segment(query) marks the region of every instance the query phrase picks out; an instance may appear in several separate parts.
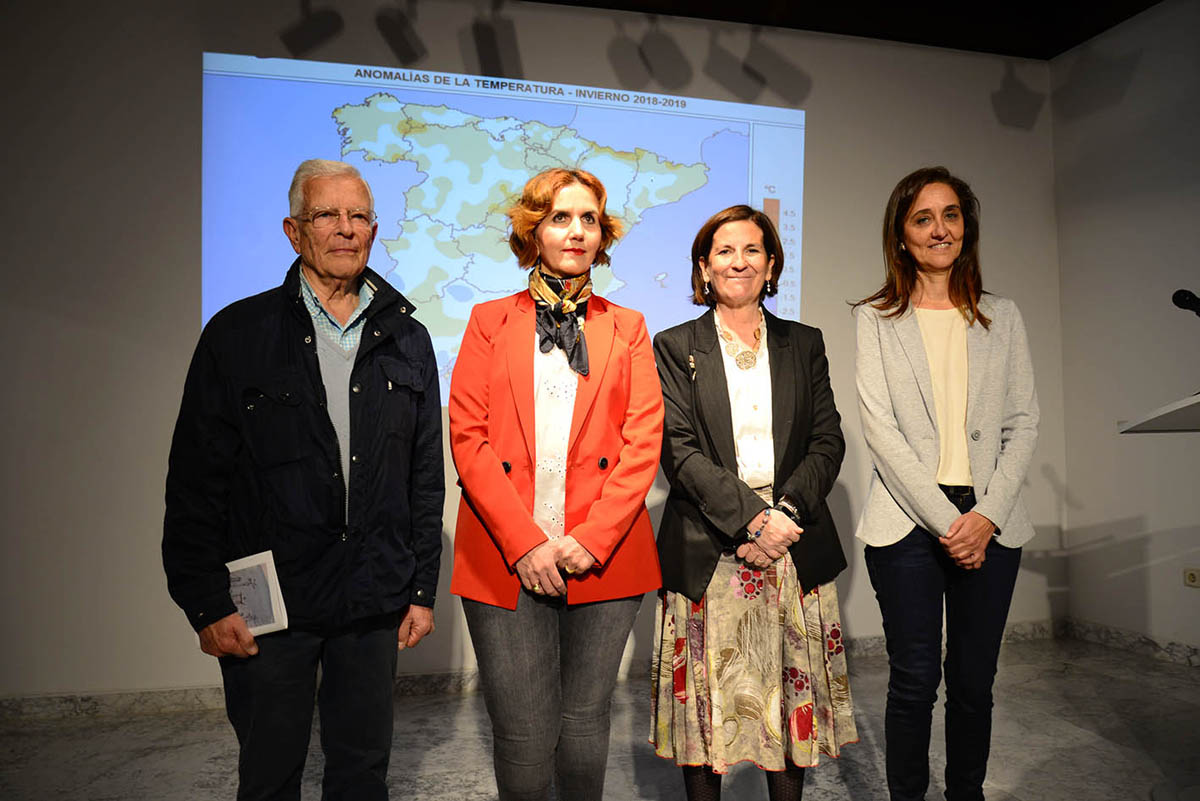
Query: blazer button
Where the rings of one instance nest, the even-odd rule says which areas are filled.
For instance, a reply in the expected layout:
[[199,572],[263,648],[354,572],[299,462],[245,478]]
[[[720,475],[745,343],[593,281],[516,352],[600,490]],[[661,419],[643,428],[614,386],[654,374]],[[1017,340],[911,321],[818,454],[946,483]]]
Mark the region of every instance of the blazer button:
[[608,459],[605,457],[599,457],[598,463],[599,469],[603,470],[607,469],[608,465]]
[[505,473],[507,474],[511,472],[511,464],[507,461],[502,461],[502,467]]
[[981,438],[981,432],[978,430],[974,430],[971,434],[972,440],[977,441]]

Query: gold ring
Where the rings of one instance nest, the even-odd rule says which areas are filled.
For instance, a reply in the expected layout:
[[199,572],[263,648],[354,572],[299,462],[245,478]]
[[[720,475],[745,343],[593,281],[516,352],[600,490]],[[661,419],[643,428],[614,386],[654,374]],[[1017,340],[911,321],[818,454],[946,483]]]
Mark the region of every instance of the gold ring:
[[539,582],[535,582],[532,588],[533,591],[538,594],[542,594],[543,592]]
[[570,566],[565,567],[565,571],[568,575],[572,575],[576,573],[576,571]]

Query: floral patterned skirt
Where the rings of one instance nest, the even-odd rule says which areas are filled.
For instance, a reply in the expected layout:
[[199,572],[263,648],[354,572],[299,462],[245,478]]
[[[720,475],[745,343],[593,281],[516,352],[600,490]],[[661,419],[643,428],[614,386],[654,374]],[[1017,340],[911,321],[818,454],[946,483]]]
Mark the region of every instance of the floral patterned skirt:
[[738,762],[751,761],[765,770],[784,770],[786,758],[799,768],[818,764],[820,754],[838,757],[842,745],[857,741],[835,583],[829,582],[802,594],[790,553],[764,570],[749,567],[732,555],[723,555],[700,603],[673,592],[660,593],[652,674],[652,729],[650,739],[660,757],[673,758],[680,765],[707,765],[720,774]]

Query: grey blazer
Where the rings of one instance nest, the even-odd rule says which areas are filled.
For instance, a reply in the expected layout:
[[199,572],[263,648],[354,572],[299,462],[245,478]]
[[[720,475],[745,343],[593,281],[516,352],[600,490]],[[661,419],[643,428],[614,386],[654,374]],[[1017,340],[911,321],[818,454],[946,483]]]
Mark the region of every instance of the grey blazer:
[[[855,536],[871,546],[886,546],[901,540],[917,525],[942,537],[960,513],[938,488],[939,439],[929,366],[919,325],[912,309],[890,320],[867,304],[857,308],[856,379],[862,428],[875,467]],[[991,520],[999,531],[998,542],[1016,548],[1033,537],[1033,526],[1019,494],[1036,445],[1039,414],[1030,355],[1023,321],[1015,303],[1008,299],[984,293],[978,308],[992,320],[990,330],[977,323],[967,327],[968,385],[966,428],[969,460],[977,501],[974,510]]]

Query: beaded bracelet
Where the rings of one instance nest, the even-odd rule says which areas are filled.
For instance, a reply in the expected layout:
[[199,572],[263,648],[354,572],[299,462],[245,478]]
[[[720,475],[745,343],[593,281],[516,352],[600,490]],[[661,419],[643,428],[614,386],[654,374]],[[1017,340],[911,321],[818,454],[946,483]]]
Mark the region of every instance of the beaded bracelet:
[[755,531],[753,533],[747,532],[748,541],[752,542],[758,539],[761,535],[766,526],[772,511],[771,507],[764,510],[764,515],[762,521],[762,525]]

